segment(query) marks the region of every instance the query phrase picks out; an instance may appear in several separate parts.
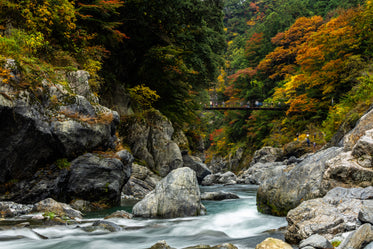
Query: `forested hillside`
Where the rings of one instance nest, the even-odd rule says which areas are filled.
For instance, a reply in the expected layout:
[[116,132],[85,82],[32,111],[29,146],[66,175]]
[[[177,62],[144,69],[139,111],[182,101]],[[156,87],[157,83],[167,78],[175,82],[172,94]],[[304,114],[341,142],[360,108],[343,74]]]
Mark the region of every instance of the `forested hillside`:
[[[209,155],[233,152],[243,146],[249,154],[264,145],[281,146],[293,140],[297,134],[318,134],[316,141],[320,146],[330,140],[340,126],[347,130],[372,103],[373,1],[355,0],[332,1],[316,0],[282,0],[278,1],[262,0],[245,1],[239,0],[163,0],[159,1],[141,0],[97,0],[93,1],[81,0],[74,1],[66,0],[9,0],[0,2],[0,62],[13,58],[17,63],[23,79],[18,87],[38,91],[43,80],[65,84],[58,76],[58,72],[81,69],[89,71],[91,88],[99,95],[109,98],[118,85],[125,87],[132,97],[132,106],[139,111],[154,107],[166,115],[176,127],[184,129],[189,137],[191,149],[195,150],[202,137],[209,146]],[[259,103],[286,106],[287,111],[254,111],[250,112],[232,111],[223,113],[200,112],[201,107],[210,103],[210,96],[218,103],[241,105]],[[8,69],[1,67],[0,75],[7,83],[14,84]]]
[[227,70],[225,84],[218,83],[216,88],[210,90],[217,94],[219,103],[240,105],[257,101],[266,105],[286,105],[287,110],[283,112],[257,111],[248,112],[238,111],[229,111],[224,114],[224,125],[212,132],[210,138],[213,153],[230,150],[234,152],[239,146],[244,147],[250,152],[264,145],[281,146],[294,140],[297,133],[303,140],[306,133],[317,135],[314,140],[320,146],[330,140],[341,125],[347,130],[356,120],[363,113],[368,109],[372,102],[373,77],[372,72],[372,36],[373,6],[371,1],[303,1],[293,0],[271,1],[233,1],[226,1],[224,22],[226,27],[228,47],[226,55]]
[[[226,46],[223,30],[223,2],[211,0],[207,1],[192,0],[162,1],[134,0],[123,1],[117,0],[74,1],[64,0],[18,0],[0,1],[0,61],[11,58],[16,60],[28,86],[23,86],[33,88],[45,78],[52,81],[59,81],[55,76],[55,71],[83,69],[89,72],[91,77],[91,86],[98,94],[109,95],[116,85],[121,85],[128,89],[135,88],[131,91],[136,95],[133,106],[140,109],[149,108],[149,103],[158,99],[154,106],[165,114],[178,126],[182,126],[186,120],[192,121],[196,118],[195,110],[200,102],[199,97],[217,77],[224,62],[222,55]],[[2,74],[7,75],[7,71],[3,69]],[[143,106],[142,101],[150,102]]]

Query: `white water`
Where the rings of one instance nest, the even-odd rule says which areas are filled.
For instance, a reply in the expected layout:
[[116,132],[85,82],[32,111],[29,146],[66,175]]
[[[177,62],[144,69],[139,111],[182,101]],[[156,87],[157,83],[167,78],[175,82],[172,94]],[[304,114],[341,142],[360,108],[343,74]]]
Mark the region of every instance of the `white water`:
[[[19,229],[0,231],[0,248],[13,249],[109,249],[127,248],[136,249],[148,248],[161,240],[165,240],[171,247],[180,248],[202,244],[215,245],[229,242],[243,249],[253,248],[267,237],[283,237],[279,232],[266,232],[266,231],[286,226],[286,219],[257,213],[255,196],[257,187],[249,185],[237,185],[225,187],[219,186],[205,187],[201,191],[215,191],[222,190],[237,193],[241,198],[236,200],[210,201],[203,202],[209,213],[204,216],[172,219],[135,219],[131,220],[121,219],[114,219],[108,220],[125,227],[124,231],[113,233],[98,231],[92,233],[86,232],[76,226],[57,226],[45,228],[29,229]],[[42,239],[37,234],[43,235],[49,239]],[[93,223],[88,223],[80,226],[88,226]]]

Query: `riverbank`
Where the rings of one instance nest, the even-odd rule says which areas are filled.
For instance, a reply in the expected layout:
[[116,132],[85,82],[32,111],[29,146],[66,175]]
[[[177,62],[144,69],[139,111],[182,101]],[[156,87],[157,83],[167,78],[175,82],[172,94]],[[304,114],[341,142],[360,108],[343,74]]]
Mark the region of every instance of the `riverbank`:
[[[173,248],[183,248],[200,244],[216,245],[226,243],[231,243],[241,249],[251,249],[268,237],[284,238],[284,231],[276,230],[287,225],[285,218],[261,214],[256,209],[256,197],[257,185],[236,185],[228,186],[216,185],[207,187],[201,187],[201,192],[223,191],[236,193],[241,199],[218,201],[202,201],[207,210],[207,215],[203,216],[169,219],[143,219],[139,218],[129,219],[110,219],[106,220],[121,226],[122,230],[114,233],[101,229],[91,232],[87,232],[82,228],[91,226],[93,222],[101,219],[108,214],[104,212],[87,214],[88,219],[83,218],[81,224],[33,228],[16,228],[0,231],[0,247],[14,249],[27,248],[31,249],[68,248],[72,249],[77,248],[81,249],[116,248],[149,248],[160,240],[164,240]],[[120,208],[131,212],[130,206]]]

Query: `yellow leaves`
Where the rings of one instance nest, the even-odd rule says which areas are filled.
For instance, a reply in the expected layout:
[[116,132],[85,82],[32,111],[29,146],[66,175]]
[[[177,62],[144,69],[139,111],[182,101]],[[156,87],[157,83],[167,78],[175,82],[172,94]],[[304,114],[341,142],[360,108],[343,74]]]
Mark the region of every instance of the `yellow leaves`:
[[133,99],[139,107],[144,110],[149,109],[151,108],[153,103],[159,99],[161,97],[155,92],[157,91],[152,90],[148,87],[141,84],[129,89],[129,93],[131,97],[132,101]]

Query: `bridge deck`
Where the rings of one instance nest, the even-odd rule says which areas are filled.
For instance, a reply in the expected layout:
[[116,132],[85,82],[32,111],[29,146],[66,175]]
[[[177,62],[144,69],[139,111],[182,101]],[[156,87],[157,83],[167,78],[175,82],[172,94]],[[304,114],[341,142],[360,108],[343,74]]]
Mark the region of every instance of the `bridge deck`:
[[283,111],[287,109],[286,107],[244,107],[246,106],[238,107],[223,107],[219,106],[217,107],[205,107],[202,109],[207,110],[257,110],[274,111]]

